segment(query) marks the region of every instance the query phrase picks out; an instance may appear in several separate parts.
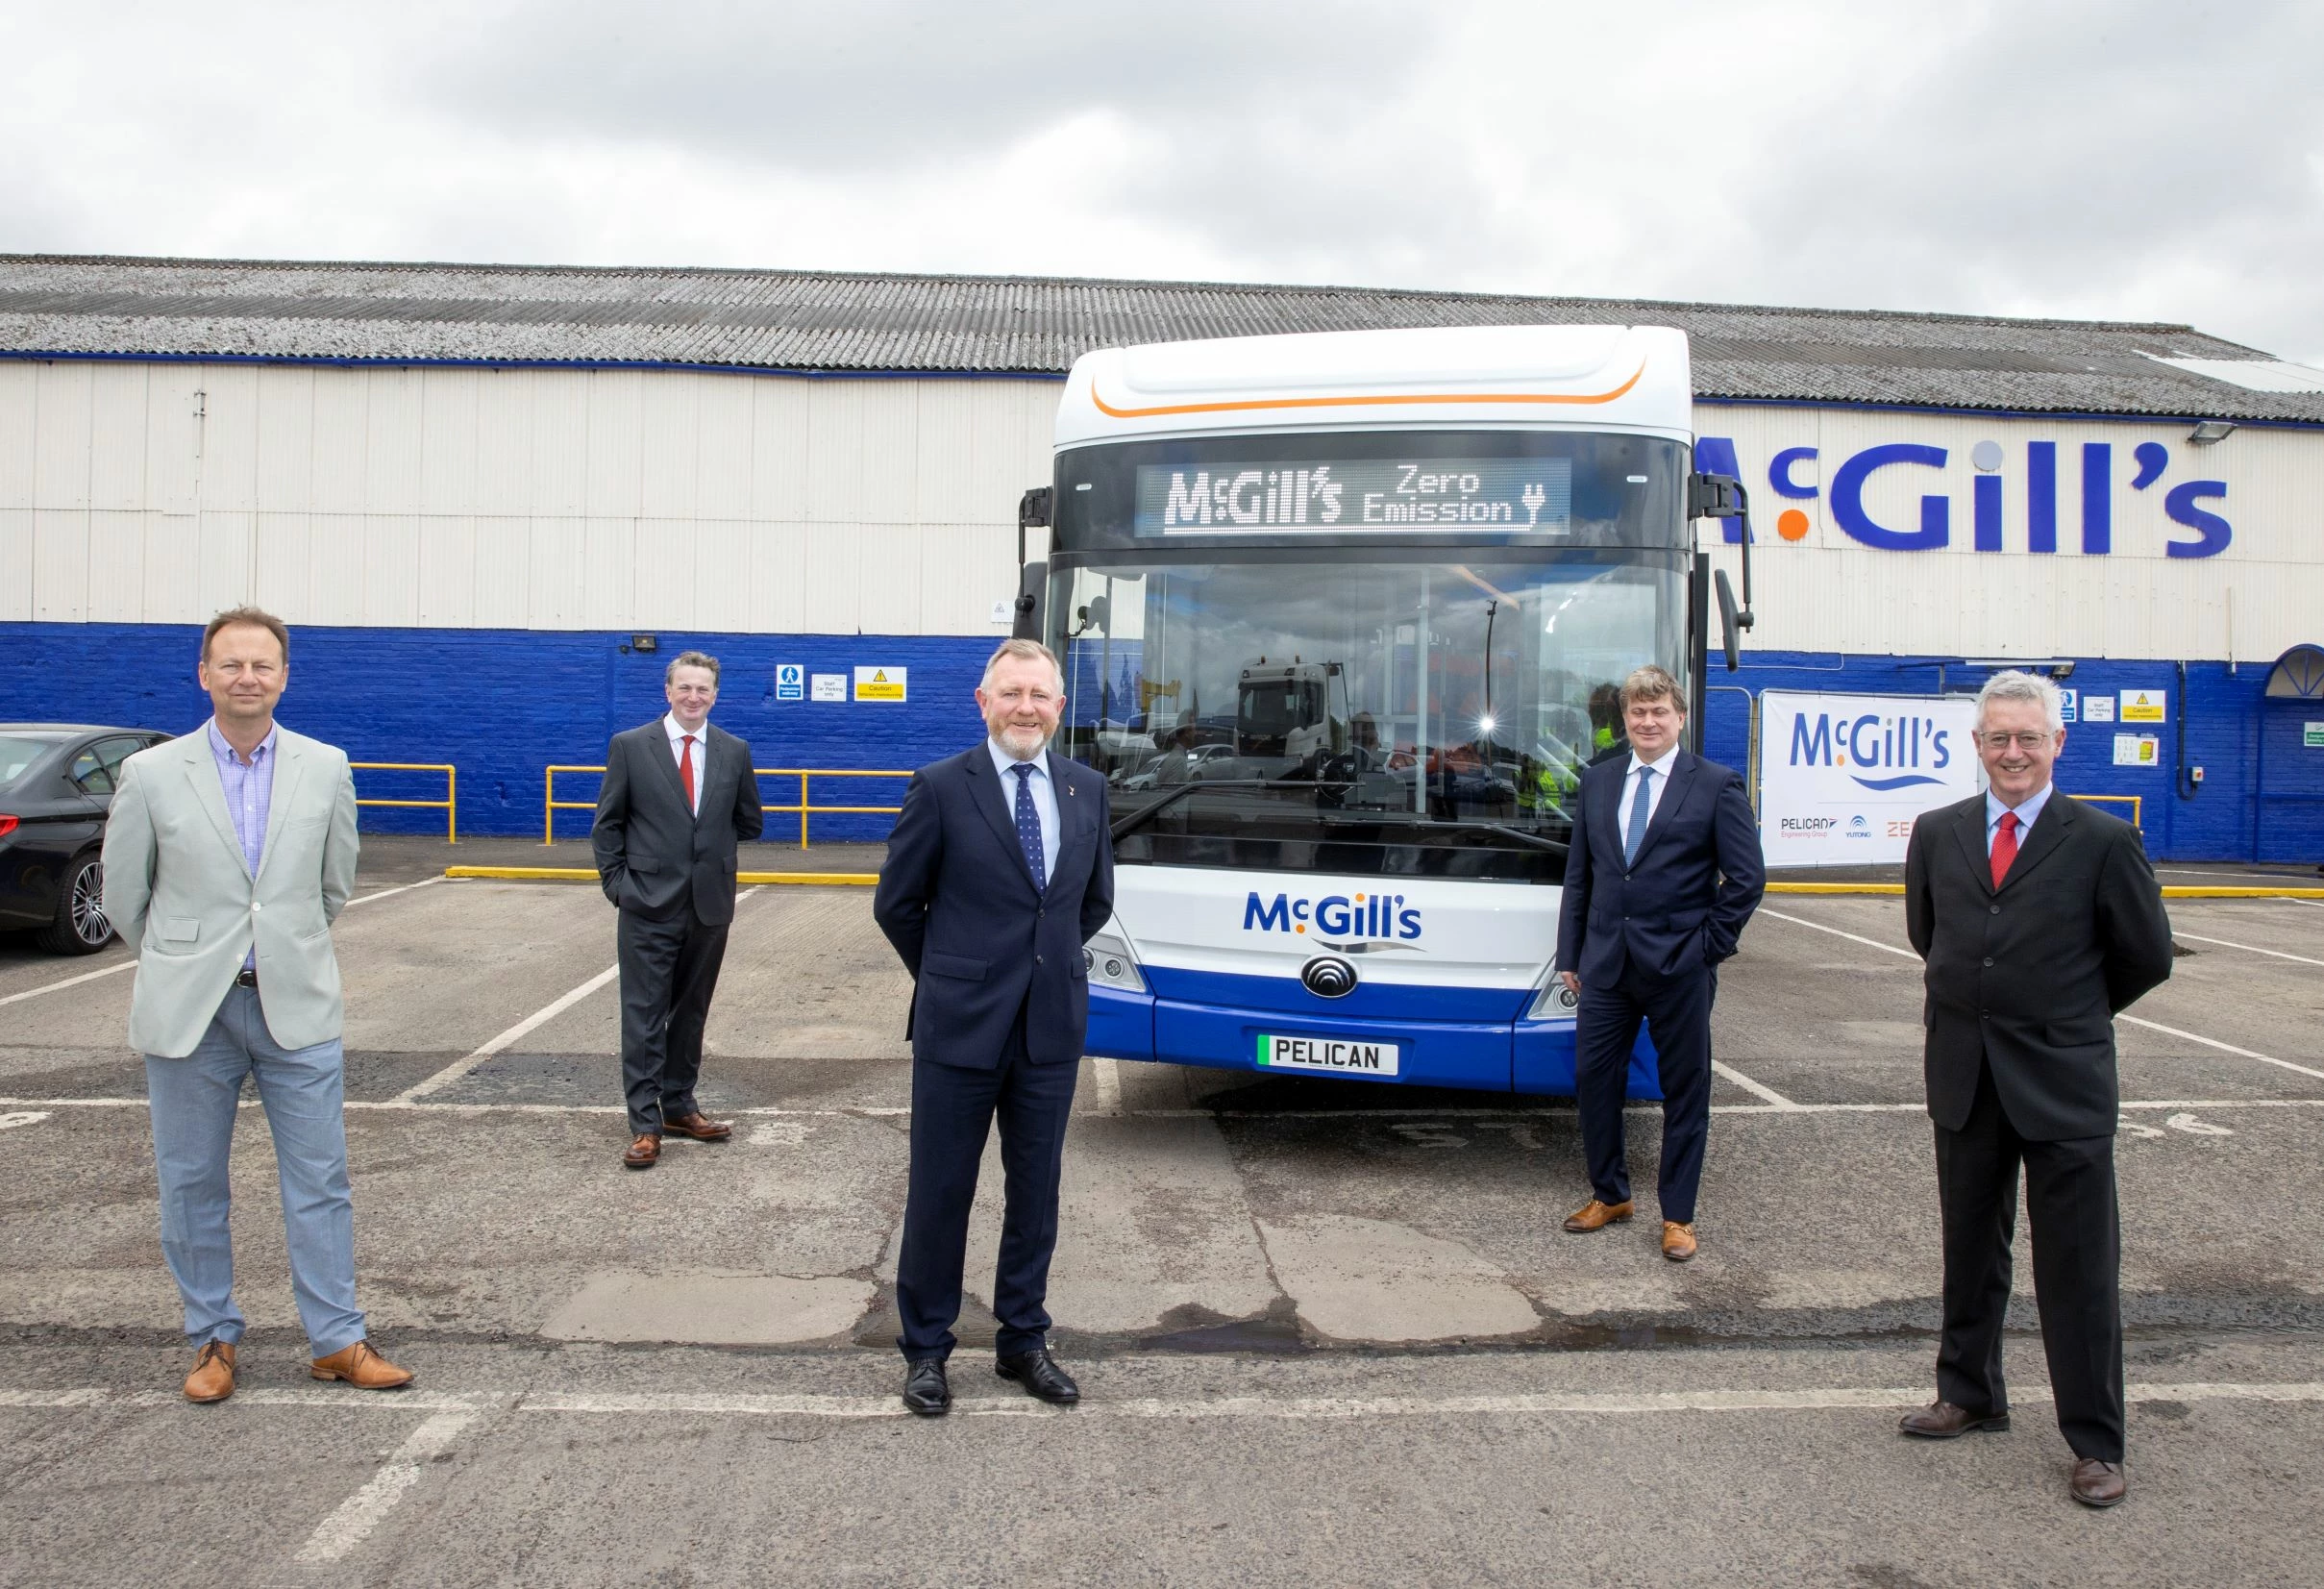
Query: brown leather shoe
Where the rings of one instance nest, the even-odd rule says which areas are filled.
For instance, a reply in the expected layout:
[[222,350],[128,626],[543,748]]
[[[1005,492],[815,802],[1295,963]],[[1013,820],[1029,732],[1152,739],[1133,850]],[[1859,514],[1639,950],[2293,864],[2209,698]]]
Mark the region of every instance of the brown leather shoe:
[[2069,1492],[2074,1500],[2089,1507],[2104,1508],[2115,1505],[2125,1499],[2127,1488],[2124,1465],[2092,1458],[2081,1458],[2074,1463],[2069,1479]]
[[725,1141],[732,1134],[732,1123],[714,1121],[697,1111],[682,1115],[664,1115],[663,1132],[706,1142]]
[[201,1347],[194,1366],[184,1382],[184,1394],[188,1401],[197,1403],[210,1403],[221,1402],[231,1396],[235,1386],[235,1348],[234,1344],[213,1340]]
[[643,1170],[652,1168],[657,1163],[661,1145],[660,1134],[653,1132],[638,1133],[625,1152],[622,1160],[625,1167],[631,1170]]
[[391,1363],[376,1352],[365,1339],[328,1356],[311,1360],[310,1376],[317,1380],[341,1380],[364,1390],[388,1390],[402,1388],[413,1382],[414,1375]]
[[1595,1198],[1564,1221],[1564,1229],[1572,1233],[1586,1233],[1597,1230],[1610,1224],[1629,1221],[1633,1213],[1633,1203],[1629,1200],[1610,1204]]
[[1900,1430],[1909,1435],[1932,1439],[1952,1439],[1972,1431],[2002,1432],[2010,1428],[2010,1416],[2007,1411],[1987,1415],[1977,1415],[1948,1402],[1939,1401],[1926,1407],[1905,1415],[1899,1422]]
[[1697,1245],[1692,1223],[1666,1221],[1663,1225],[1661,1251],[1666,1259],[1675,1262],[1686,1262],[1695,1255]]

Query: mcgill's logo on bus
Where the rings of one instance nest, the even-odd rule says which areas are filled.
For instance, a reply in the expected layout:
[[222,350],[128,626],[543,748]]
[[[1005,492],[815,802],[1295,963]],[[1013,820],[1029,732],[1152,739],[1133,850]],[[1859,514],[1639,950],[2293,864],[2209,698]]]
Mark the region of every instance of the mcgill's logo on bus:
[[1793,719],[1788,764],[1794,767],[1858,767],[1884,772],[1875,778],[1850,771],[1850,779],[1867,789],[1883,791],[1944,782],[1920,768],[1942,770],[1951,763],[1950,729],[1940,727],[1934,719],[1914,715],[1891,717],[1868,713],[1854,717],[1801,713]]
[[1340,941],[1386,940],[1409,942],[1421,938],[1422,929],[1421,909],[1405,906],[1402,894],[1333,895],[1311,901],[1279,893],[1267,902],[1254,890],[1248,897],[1242,930],[1306,935],[1312,926],[1317,939],[1337,948]]

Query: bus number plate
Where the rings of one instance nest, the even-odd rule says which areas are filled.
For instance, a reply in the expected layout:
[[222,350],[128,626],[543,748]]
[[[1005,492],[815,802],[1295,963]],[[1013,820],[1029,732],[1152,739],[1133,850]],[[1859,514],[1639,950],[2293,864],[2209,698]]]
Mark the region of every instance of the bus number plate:
[[1399,1075],[1399,1045],[1390,1042],[1283,1034],[1260,1033],[1256,1039],[1256,1061],[1259,1068],[1299,1070],[1325,1074],[1393,1077]]

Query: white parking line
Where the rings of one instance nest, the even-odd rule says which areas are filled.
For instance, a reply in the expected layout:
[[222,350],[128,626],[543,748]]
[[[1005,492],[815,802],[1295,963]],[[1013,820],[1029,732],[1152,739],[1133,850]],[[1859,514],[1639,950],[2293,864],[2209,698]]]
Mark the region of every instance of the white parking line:
[[1725,1062],[1715,1059],[1711,1064],[1714,1072],[1763,1100],[1775,1109],[1789,1111],[1800,1109],[1801,1105],[1774,1090],[1736,1070]]
[[[2125,1013],[2114,1016],[2115,1020],[2323,1080],[2324,1071],[2275,1057]],[[1806,927],[1891,954],[1918,959],[1913,952],[1801,918],[1763,908],[1757,914]]]
[[2317,966],[2324,966],[2324,960],[2220,939],[2194,934],[2174,929],[2173,937],[2190,941],[2231,948],[2266,956]]
[[[33,988],[0,997],[0,1007],[136,969],[136,960],[133,957],[115,964]],[[346,908],[448,881],[440,875],[412,883],[386,889],[348,900]]]
[[[499,1034],[465,1056],[400,1093],[390,1103],[396,1105],[410,1105],[452,1085],[499,1054],[619,977],[619,961]],[[755,885],[737,893],[735,904],[738,907],[760,889]]]
[[[1929,1387],[1824,1386],[1793,1389],[1713,1388],[1675,1391],[1550,1392],[1443,1397],[1326,1397],[1108,1398],[1099,1391],[1072,1409],[1049,1407],[1024,1397],[960,1399],[953,1403],[952,1416],[1167,1420],[1236,1419],[1299,1421],[1388,1417],[1602,1415],[1885,1409],[1926,1404]],[[503,1406],[514,1414],[593,1416],[902,1419],[911,1417],[895,1395],[794,1395],[666,1391],[648,1394],[542,1391],[435,1395],[425,1405],[441,1408],[392,1454],[378,1476],[317,1530],[300,1559],[324,1540],[325,1531],[403,1465],[416,1472],[480,1414]],[[2125,1396],[2130,1403],[2223,1401],[2324,1404],[2324,1381],[2266,1382],[2131,1382]],[[184,1407],[181,1394],[161,1391],[125,1392],[89,1387],[58,1391],[0,1391],[0,1408],[62,1411]],[[413,1411],[424,1404],[407,1396],[360,1399],[325,1393],[238,1391],[233,1404],[352,1411]],[[2013,1403],[2040,1404],[2053,1400],[2049,1387],[2034,1384],[2013,1390]],[[398,1498],[412,1480],[404,1477],[393,1492]],[[383,1505],[364,1527],[376,1527]]]
[[1110,1057],[1097,1056],[1092,1058],[1093,1106],[1084,1112],[1101,1116],[1116,1117],[1123,1114],[1121,1079],[1118,1061]]
[[474,1410],[433,1412],[394,1451],[371,1479],[320,1523],[293,1558],[300,1563],[311,1565],[336,1561],[366,1539],[421,1477],[427,1465],[479,1416]]

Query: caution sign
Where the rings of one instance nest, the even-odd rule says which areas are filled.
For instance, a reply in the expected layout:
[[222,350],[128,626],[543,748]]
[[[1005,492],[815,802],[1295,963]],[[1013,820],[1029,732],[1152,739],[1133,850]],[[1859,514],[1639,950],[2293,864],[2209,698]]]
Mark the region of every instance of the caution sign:
[[2162,722],[2165,720],[2165,694],[2162,689],[2149,690],[2124,690],[2119,693],[2120,711],[2119,720],[2125,722]]
[[895,666],[856,666],[854,670],[854,699],[858,702],[905,702],[907,668]]

